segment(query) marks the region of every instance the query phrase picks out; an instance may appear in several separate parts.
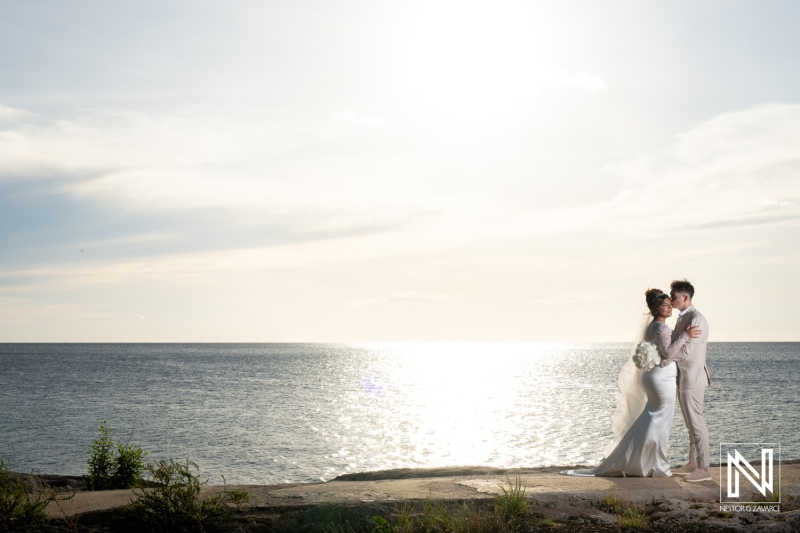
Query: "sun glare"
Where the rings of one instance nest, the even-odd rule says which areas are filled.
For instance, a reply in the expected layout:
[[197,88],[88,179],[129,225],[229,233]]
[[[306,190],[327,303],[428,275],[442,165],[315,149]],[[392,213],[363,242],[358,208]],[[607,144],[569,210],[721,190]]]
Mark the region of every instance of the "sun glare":
[[544,35],[531,8],[523,3],[509,0],[496,2],[440,1],[414,3],[407,10],[398,34],[397,63],[398,84],[411,110],[418,119],[435,129],[453,132],[475,133],[502,126],[511,122],[528,108],[533,101],[545,70]]

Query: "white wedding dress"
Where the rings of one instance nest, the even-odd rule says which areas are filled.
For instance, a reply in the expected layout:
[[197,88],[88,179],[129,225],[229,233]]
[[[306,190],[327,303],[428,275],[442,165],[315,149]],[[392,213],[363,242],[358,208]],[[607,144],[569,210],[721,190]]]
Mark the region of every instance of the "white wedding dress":
[[[621,432],[621,437],[606,449],[606,456],[598,466],[592,469],[569,470],[562,474],[580,476],[621,476],[672,477],[667,453],[668,445],[675,409],[677,368],[675,363],[671,362],[662,368],[658,366],[647,372],[637,368],[629,361],[621,373],[620,380],[623,395],[623,411],[636,404],[636,391],[625,390],[622,383],[625,379],[639,389],[639,396],[646,401],[640,415]],[[676,354],[689,338],[685,332],[671,344],[671,330],[664,322],[652,321],[647,328],[644,339],[657,346],[661,357],[667,359]]]

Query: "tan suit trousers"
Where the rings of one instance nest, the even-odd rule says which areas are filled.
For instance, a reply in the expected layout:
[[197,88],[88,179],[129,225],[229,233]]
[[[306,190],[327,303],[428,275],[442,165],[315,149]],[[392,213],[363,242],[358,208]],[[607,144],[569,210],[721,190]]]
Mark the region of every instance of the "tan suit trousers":
[[704,399],[705,387],[698,388],[678,390],[678,397],[685,424],[688,430],[690,447],[688,463],[696,462],[699,467],[709,468],[710,463],[710,451],[709,434],[704,417]]

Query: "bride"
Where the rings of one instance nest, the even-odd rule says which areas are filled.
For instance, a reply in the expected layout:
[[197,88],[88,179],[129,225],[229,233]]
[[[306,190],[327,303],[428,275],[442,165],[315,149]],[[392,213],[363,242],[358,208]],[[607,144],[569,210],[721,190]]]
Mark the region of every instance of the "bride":
[[621,476],[672,477],[667,454],[668,443],[675,410],[677,367],[671,359],[690,338],[698,338],[701,332],[698,327],[688,329],[671,342],[672,330],[665,324],[673,310],[669,295],[658,289],[647,289],[645,296],[650,315],[643,338],[657,347],[662,363],[647,371],[637,368],[631,357],[620,372],[620,409],[614,419],[613,428],[617,439],[605,449],[605,459],[596,468],[564,471],[563,475],[590,476]]

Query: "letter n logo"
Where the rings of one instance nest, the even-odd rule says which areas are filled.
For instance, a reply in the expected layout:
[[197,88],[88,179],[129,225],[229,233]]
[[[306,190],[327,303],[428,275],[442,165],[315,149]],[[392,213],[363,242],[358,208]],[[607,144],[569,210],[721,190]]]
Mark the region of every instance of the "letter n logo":
[[[780,474],[780,444],[729,443],[725,449],[727,469],[723,470],[722,460],[724,444],[720,443],[720,464],[721,476],[727,474],[726,483],[720,478],[720,493],[724,483],[727,487],[727,502],[720,498],[721,503],[757,503],[755,502],[730,501],[731,498],[740,498],[740,484],[742,475],[763,497],[767,497],[767,493],[775,493],[774,464],[775,454],[777,450],[778,470]],[[757,460],[760,450],[760,466]],[[756,464],[751,464],[747,457]],[[744,454],[739,450],[744,450]]]
[[750,483],[765,497],[767,490],[773,492],[773,448],[762,448],[762,452],[761,471],[760,475],[755,469],[740,453],[736,448],[733,456],[728,452],[728,472],[727,487],[728,497],[739,497],[739,491],[740,473],[745,476]]

